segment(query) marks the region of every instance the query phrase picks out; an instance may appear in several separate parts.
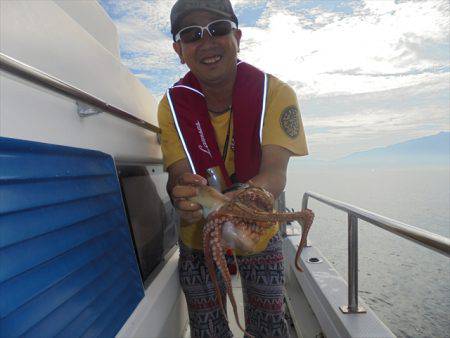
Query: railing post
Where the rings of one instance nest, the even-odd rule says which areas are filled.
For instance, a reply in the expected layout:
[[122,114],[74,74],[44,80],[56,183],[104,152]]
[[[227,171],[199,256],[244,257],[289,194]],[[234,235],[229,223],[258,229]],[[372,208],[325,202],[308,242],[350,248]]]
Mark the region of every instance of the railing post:
[[308,205],[308,200],[309,196],[308,193],[304,193],[302,199],[302,210],[303,210],[307,209]]
[[340,307],[341,311],[344,313],[362,313],[366,312],[362,307],[358,306],[358,220],[357,216],[349,212],[348,215],[348,305],[344,305]]
[[358,304],[358,220],[356,216],[350,213],[348,215],[348,281],[349,285],[348,296],[348,302],[349,312],[356,312]]

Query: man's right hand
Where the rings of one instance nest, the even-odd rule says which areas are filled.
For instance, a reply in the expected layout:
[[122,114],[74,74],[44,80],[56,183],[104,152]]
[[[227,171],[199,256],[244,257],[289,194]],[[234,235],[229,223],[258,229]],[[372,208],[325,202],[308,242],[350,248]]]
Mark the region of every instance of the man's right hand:
[[189,197],[197,196],[198,192],[196,186],[207,185],[207,180],[201,176],[191,173],[185,172],[177,177],[176,182],[172,189],[170,194],[174,205],[178,212],[181,218],[190,224],[197,222],[202,218],[202,208],[200,204],[190,201]]

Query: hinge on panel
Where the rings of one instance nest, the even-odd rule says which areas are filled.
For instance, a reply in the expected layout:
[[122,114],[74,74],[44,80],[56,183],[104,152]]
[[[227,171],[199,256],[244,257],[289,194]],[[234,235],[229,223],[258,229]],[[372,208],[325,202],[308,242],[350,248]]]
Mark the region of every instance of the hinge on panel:
[[80,101],[77,101],[77,112],[80,117],[86,117],[99,114],[103,112],[103,111],[99,109],[87,104]]

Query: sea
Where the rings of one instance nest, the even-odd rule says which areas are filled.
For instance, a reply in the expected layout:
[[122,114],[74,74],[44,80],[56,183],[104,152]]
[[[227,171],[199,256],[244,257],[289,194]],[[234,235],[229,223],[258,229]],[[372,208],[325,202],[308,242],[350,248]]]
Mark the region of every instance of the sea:
[[[363,221],[359,221],[359,296],[398,337],[450,337],[450,259],[440,254]],[[450,167],[402,168],[353,168],[355,169],[322,166],[314,167],[308,166],[302,167],[301,162],[295,162],[289,165],[286,192],[286,203],[289,208],[301,209],[301,199],[304,191],[312,191],[359,207],[443,236],[450,237]],[[341,211],[311,199],[308,206],[315,212],[315,220],[308,239],[333,265],[338,272],[347,280],[347,214]]]

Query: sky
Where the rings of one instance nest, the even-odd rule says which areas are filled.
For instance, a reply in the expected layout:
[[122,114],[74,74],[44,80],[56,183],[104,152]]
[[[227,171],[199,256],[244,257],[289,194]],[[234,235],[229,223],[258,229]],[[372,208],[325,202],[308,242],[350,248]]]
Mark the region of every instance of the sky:
[[[450,2],[446,0],[416,1],[375,0],[345,1],[324,0],[320,1],[290,0],[231,0],[243,35],[241,42],[239,58],[279,78],[293,87],[297,94],[311,159],[332,160],[356,152],[384,146],[450,130]],[[174,0],[98,0],[117,26],[122,61],[158,99],[166,90],[189,70],[181,63],[172,48],[169,16]]]

